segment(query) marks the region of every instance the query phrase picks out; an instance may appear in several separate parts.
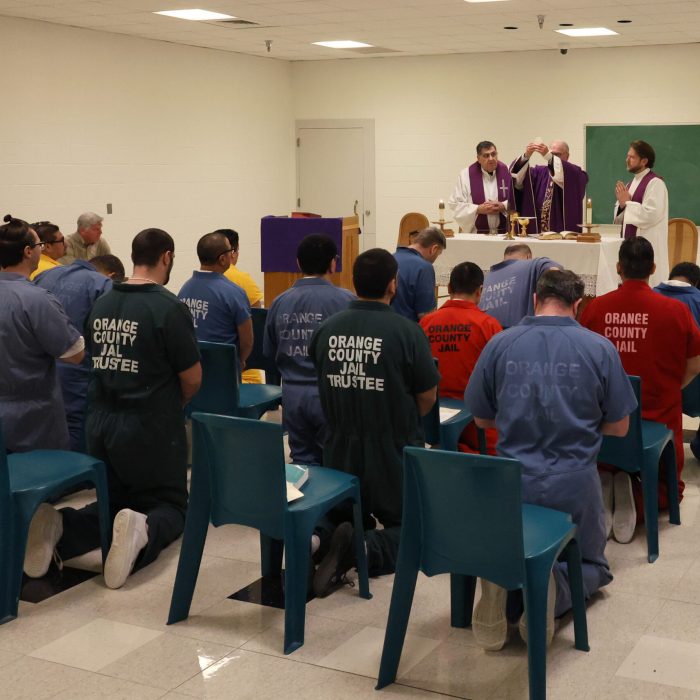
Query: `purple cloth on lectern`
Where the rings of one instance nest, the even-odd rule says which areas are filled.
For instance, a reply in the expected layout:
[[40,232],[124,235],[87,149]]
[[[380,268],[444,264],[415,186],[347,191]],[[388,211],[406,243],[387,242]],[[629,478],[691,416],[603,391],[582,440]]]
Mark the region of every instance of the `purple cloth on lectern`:
[[[509,208],[514,208],[514,198],[511,173],[505,163],[497,161],[496,177],[498,188],[498,202],[508,200]],[[483,179],[483,172],[480,164],[476,161],[468,168],[472,203],[479,205],[486,201]],[[478,214],[475,221],[476,232],[488,232],[490,228],[487,215]],[[508,226],[508,220],[504,213],[500,213],[498,232],[506,233]],[[505,197],[501,187],[507,187],[507,197]]]
[[[653,171],[650,171],[643,177],[632,196],[631,201],[636,202],[641,204],[643,201],[644,194],[650,181],[658,177]],[[624,216],[622,232],[625,239],[636,238],[638,228],[631,224],[624,225]],[[628,190],[633,181],[631,181],[626,186]]]
[[325,234],[332,238],[336,244],[339,256],[336,266],[336,272],[342,272],[342,236],[343,218],[294,218],[269,216],[261,219],[261,266],[262,272],[289,272],[298,273],[299,269],[296,262],[298,246],[305,237],[312,234]]
[[[566,231],[579,231],[583,215],[582,204],[588,179],[587,173],[580,167],[567,161],[562,161],[564,176],[564,189],[553,183],[552,200],[549,219],[549,230],[557,232]],[[542,207],[552,175],[549,166],[530,166],[524,181],[522,190],[516,191],[518,196],[517,210],[523,217],[536,216],[536,232],[542,232]],[[525,163],[517,158],[511,166],[511,171],[518,172]]]

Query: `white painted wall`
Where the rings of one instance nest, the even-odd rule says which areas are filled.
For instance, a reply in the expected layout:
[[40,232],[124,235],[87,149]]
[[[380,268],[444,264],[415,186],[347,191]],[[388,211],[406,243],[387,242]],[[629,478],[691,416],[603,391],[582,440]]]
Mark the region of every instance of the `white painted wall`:
[[[0,18],[0,217],[6,213],[30,220],[53,220],[67,235],[75,230],[75,220],[82,211],[93,210],[105,216],[104,233],[113,250],[129,266],[130,243],[135,233],[149,225],[166,229],[176,239],[176,263],[169,289],[176,291],[197,265],[195,243],[202,234],[219,227],[234,227],[242,236],[240,265],[262,280],[259,270],[259,220],[264,214],[289,212],[295,200],[294,121],[291,106],[290,63],[30,21]],[[114,214],[106,217],[105,203],[112,202]]]
[[572,161],[583,163],[585,123],[672,123],[700,121],[700,91],[694,89],[689,71],[700,63],[700,46],[694,45],[635,48],[572,50],[565,57],[555,51],[472,54],[428,57],[299,62],[292,64],[293,108],[296,119],[375,118],[377,244],[390,249],[395,245],[400,217],[408,211],[421,211],[436,219],[439,198],[448,199],[459,170],[474,161],[474,145],[485,138],[496,142],[502,160],[510,162],[533,137],[540,136],[547,142],[561,137],[570,143]]

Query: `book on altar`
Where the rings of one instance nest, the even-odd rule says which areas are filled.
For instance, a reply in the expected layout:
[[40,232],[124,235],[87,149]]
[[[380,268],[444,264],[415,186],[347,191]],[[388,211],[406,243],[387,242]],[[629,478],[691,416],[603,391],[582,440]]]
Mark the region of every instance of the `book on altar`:
[[287,502],[291,502],[304,496],[300,489],[308,480],[309,475],[307,468],[293,464],[285,464],[286,476]]

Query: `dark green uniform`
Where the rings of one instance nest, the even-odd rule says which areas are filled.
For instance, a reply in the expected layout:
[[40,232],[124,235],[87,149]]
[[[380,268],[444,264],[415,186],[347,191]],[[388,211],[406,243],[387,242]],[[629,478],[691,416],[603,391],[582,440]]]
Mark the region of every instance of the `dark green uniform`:
[[402,508],[402,452],[405,445],[424,445],[422,426],[414,396],[437,386],[439,379],[427,338],[418,325],[398,315],[381,302],[353,301],[348,309],[331,317],[315,331],[309,350],[317,370],[321,402],[329,426],[330,437],[324,449],[324,465],[355,474],[360,478],[366,530],[374,524],[370,514],[382,523],[384,530],[370,530],[366,535],[370,574],[387,573],[394,570]]
[[[111,506],[114,516],[120,509],[129,508],[148,515],[149,542],[137,564],[137,569],[155,559],[161,549],[182,532],[187,501],[186,466],[186,444],[179,373],[190,368],[200,360],[190,312],[175,296],[157,284],[134,285],[115,284],[113,290],[96,301],[86,323],[86,341],[92,356],[92,372],[89,390],[89,407],[86,424],[87,451],[107,464]],[[68,530],[86,528],[85,517],[90,518],[96,513],[66,509],[64,513],[64,537],[59,548],[62,557],[73,556],[93,543],[90,535],[68,537]]]

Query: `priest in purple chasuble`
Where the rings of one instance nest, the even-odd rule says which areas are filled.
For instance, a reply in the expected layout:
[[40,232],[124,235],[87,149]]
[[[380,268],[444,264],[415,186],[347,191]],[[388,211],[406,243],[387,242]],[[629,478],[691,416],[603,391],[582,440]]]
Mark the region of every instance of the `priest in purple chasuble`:
[[669,208],[668,191],[664,180],[652,170],[655,163],[655,152],[652,146],[644,141],[639,140],[631,142],[626,158],[627,171],[634,176],[629,183],[617,182],[615,187],[616,203],[614,213],[614,223],[621,225],[621,237],[626,239],[642,235],[653,245],[656,268],[650,279],[650,285],[654,286],[668,279],[669,268],[668,249],[668,230]]
[[[588,176],[583,169],[569,161],[569,148],[565,141],[555,141],[548,147],[541,143],[529,143],[526,149],[524,155],[514,161],[510,168],[514,181],[517,211],[522,216],[537,217],[528,228],[529,233],[537,233],[571,231],[578,233],[582,232],[579,225],[584,222],[583,203]],[[546,165],[529,166],[529,158],[535,152],[539,153],[548,161]]]
[[496,147],[491,141],[481,141],[476,148],[477,161],[461,171],[453,192],[447,203],[449,208],[453,211],[455,220],[465,233],[504,233],[510,228],[507,216],[509,209],[514,209],[515,202],[511,176],[506,164],[499,161]]

